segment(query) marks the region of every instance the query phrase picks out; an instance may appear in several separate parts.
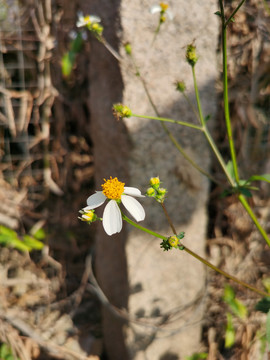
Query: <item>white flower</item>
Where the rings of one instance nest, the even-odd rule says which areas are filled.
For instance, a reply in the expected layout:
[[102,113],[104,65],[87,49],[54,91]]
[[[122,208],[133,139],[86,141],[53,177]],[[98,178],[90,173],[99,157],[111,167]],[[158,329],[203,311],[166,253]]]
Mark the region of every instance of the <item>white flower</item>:
[[102,185],[103,191],[97,191],[87,199],[87,205],[89,205],[82,210],[88,211],[96,208],[100,206],[108,199],[109,201],[104,210],[102,219],[103,225],[105,231],[108,235],[112,235],[121,231],[122,227],[122,217],[119,205],[121,202],[131,215],[136,221],[140,221],[144,220],[145,216],[145,212],[141,204],[135,199],[131,196],[140,197],[144,197],[141,193],[139,189],[132,187],[125,187],[124,183],[120,182],[117,178],[112,179],[110,176],[110,179],[106,180],[104,184]]
[[171,11],[169,10],[168,9],[169,5],[165,3],[162,2],[158,5],[153,5],[150,9],[151,14],[160,13],[160,16],[164,16],[166,14],[171,19],[169,20],[173,20],[173,15]]
[[80,12],[78,15],[78,20],[76,24],[77,27],[81,27],[101,22],[101,21],[100,17],[93,15],[89,15],[83,16],[82,12],[81,14]]

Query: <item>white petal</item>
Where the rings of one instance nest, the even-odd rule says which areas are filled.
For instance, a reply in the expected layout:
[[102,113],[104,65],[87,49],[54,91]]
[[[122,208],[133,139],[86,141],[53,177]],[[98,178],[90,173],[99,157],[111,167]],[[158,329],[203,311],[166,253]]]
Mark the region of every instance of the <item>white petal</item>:
[[81,19],[80,19],[76,22],[76,26],[79,27],[85,26],[85,21]]
[[163,11],[162,10],[161,6],[157,5],[155,5],[150,8],[150,12],[153,14],[159,12]]
[[93,23],[97,23],[101,22],[101,18],[98,16],[94,15],[90,15],[90,22]]
[[132,187],[124,187],[124,194],[134,196],[140,197],[144,197],[144,195],[142,195],[140,190],[136,188]]
[[169,10],[166,11],[166,16],[167,14],[171,21],[172,19],[173,21],[174,16],[173,13]]
[[112,235],[121,231],[122,227],[122,218],[120,210],[118,205],[116,201],[114,200],[110,200],[106,206],[104,210],[103,217],[103,226],[105,231],[108,235]]
[[121,200],[123,204],[130,214],[134,217],[136,221],[140,221],[144,220],[145,216],[145,212],[144,209],[140,203],[135,199],[130,196],[126,195],[122,195],[121,198]]
[[90,196],[87,200],[88,209],[93,209],[98,207],[104,203],[106,199],[106,197],[103,193],[102,191],[97,191],[96,193]]

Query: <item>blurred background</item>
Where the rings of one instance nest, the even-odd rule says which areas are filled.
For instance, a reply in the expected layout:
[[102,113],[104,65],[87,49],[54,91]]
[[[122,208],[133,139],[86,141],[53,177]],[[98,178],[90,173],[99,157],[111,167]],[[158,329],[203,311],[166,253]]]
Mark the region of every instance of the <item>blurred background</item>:
[[[91,61],[91,42],[97,40],[84,30],[76,28],[78,13],[85,5],[84,0],[0,0],[0,231],[0,359],[7,359],[85,359],[107,359],[103,349],[100,316],[100,304],[97,298],[88,288],[88,268],[85,264],[90,250],[93,250],[95,226],[88,227],[78,221],[78,210],[84,206],[86,199],[94,189],[94,165],[92,135],[90,130],[91,112],[89,105],[89,65]],[[243,175],[270,173],[269,143],[270,93],[270,1],[247,0],[243,11],[239,13],[229,32],[229,78],[231,111],[239,163]],[[208,212],[209,216],[207,250],[210,260],[236,275],[244,260],[245,281],[255,284],[266,278],[270,263],[270,252],[262,242],[240,205],[231,197],[219,202],[220,189],[212,183],[209,199]],[[210,296],[207,317],[204,321],[202,339],[206,351],[213,354],[212,358],[245,359],[251,358],[249,345],[256,337],[258,314],[255,320],[250,320],[251,327],[242,324],[238,326],[237,340],[231,349],[224,349],[224,328],[226,321],[222,299],[225,281],[217,275],[208,273]],[[254,196],[255,210],[262,224],[270,232],[270,186],[263,184],[261,194]],[[222,113],[218,111],[214,128],[214,135],[225,158],[228,151]],[[222,108],[221,81],[217,80],[218,107]],[[212,173],[221,178],[217,164],[213,160]],[[229,10],[236,2],[226,1]],[[220,49],[217,49],[217,58],[220,62]],[[249,294],[252,305],[253,294]],[[246,294],[239,292],[240,298]]]

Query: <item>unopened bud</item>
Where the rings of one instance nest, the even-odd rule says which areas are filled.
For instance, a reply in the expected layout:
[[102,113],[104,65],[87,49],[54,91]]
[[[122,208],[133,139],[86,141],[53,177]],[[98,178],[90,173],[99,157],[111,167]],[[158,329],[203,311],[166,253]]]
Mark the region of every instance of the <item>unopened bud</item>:
[[186,56],[187,62],[192,66],[194,66],[198,60],[198,57],[196,55],[196,48],[193,44],[189,44],[187,47]]

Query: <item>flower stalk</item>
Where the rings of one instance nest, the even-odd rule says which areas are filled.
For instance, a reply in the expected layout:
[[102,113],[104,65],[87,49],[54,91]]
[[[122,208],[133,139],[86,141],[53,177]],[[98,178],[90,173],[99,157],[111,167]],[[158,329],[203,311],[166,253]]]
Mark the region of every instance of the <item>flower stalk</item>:
[[[179,245],[181,245],[181,249],[189,254],[205,265],[219,273],[225,277],[246,288],[262,296],[269,296],[269,294],[250,285],[241,280],[240,280],[212,264],[208,261],[182,244]],[[136,228],[155,237],[166,241],[169,238],[142,226],[134,222],[125,215],[122,214],[123,220],[125,221]]]

